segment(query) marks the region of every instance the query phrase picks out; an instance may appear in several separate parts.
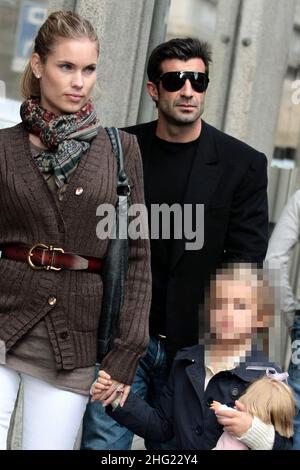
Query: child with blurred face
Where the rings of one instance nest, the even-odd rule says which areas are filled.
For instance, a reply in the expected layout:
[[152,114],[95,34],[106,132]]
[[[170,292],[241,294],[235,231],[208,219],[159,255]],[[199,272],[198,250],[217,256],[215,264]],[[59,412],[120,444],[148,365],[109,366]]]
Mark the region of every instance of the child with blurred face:
[[211,282],[209,303],[206,316],[209,328],[205,338],[205,353],[207,360],[218,369],[229,361],[238,362],[246,356],[252,349],[252,344],[256,341],[258,330],[271,326],[273,309],[271,288],[267,284],[265,279],[250,265],[240,265],[229,267],[217,274]]
[[[230,436],[239,439],[239,448],[249,448],[255,450],[275,450],[289,449],[291,432],[281,435],[281,427],[275,428],[273,421],[261,419],[257,416],[253,407],[248,409],[243,401],[239,399],[253,382],[272,373],[280,375],[280,369],[264,357],[260,341],[260,330],[264,331],[271,326],[274,308],[272,300],[272,290],[265,277],[264,273],[250,265],[238,264],[226,268],[219,272],[211,282],[209,295],[206,301],[204,318],[207,322],[206,333],[200,344],[180,351],[175,358],[168,383],[163,392],[159,406],[154,409],[131,391],[125,403],[120,389],[120,399],[111,407],[106,407],[108,414],[137,434],[148,439],[165,442],[175,435],[179,449],[202,450],[214,449],[224,430]],[[111,384],[110,376],[100,371],[98,380],[94,384],[91,391],[94,400]],[[288,392],[284,401],[288,401],[289,413],[293,405],[291,396]],[[215,401],[226,406],[209,407]],[[108,404],[103,400],[103,406]]]

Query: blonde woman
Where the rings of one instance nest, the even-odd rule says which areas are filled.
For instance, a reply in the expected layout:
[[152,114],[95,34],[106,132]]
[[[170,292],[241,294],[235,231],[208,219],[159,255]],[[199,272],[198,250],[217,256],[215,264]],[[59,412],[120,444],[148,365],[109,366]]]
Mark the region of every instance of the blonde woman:
[[[23,449],[72,449],[88,401],[89,391],[93,379],[96,356],[97,330],[103,294],[101,271],[109,240],[101,240],[96,237],[97,207],[103,203],[115,206],[117,173],[116,161],[107,132],[99,124],[91,97],[96,81],[96,70],[99,53],[99,41],[91,23],[72,12],[59,11],[51,14],[41,27],[35,40],[33,53],[22,80],[21,87],[24,98],[21,108],[21,123],[14,127],[0,131],[0,179],[1,183],[0,206],[0,352],[0,449],[6,449],[7,435],[21,380],[24,384]],[[119,335],[112,349],[104,359],[102,366],[113,378],[111,400],[115,398],[118,388],[128,389],[133,379],[138,361],[147,346],[148,334],[147,330],[150,295],[149,247],[147,240],[130,241],[128,274]],[[124,151],[125,167],[132,188],[131,203],[143,203],[142,169],[139,150],[134,137],[122,132],[121,138]]]

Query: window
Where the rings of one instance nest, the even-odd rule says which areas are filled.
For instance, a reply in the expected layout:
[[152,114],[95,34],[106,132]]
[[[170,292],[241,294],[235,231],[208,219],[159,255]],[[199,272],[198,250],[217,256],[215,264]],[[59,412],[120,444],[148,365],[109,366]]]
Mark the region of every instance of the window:
[[48,5],[48,1],[41,0],[37,1],[22,0],[0,0],[0,102],[0,128],[11,126],[20,121],[19,110],[21,99],[19,91],[19,84],[21,75],[30,56],[33,41],[38,29],[45,19],[47,15]]
[[295,148],[287,147],[275,147],[272,163],[272,167],[273,166],[281,168],[291,169],[296,167],[296,150]]
[[300,103],[295,102],[293,96],[298,96],[298,93],[294,86],[300,78],[300,69],[289,67],[288,68],[284,82],[280,110],[278,120],[278,124],[275,144],[275,148],[272,163],[273,166],[285,169],[290,169],[297,168],[299,164],[297,153],[299,145],[299,137]]

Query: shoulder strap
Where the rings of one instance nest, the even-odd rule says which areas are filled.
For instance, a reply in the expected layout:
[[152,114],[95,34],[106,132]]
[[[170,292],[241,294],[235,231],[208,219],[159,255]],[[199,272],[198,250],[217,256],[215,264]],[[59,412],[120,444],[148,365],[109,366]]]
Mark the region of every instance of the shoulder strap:
[[124,168],[123,152],[118,130],[115,128],[106,128],[118,165],[118,172],[117,176],[118,180],[117,189],[118,202],[116,206],[116,222],[114,227],[115,235],[110,239],[105,259],[104,268],[102,272],[102,279],[104,287],[102,307],[98,327],[98,348],[97,355],[100,362],[103,358],[113,346],[113,342],[119,331],[121,309],[124,301],[125,283],[128,266],[128,197],[130,193],[130,187],[128,183],[128,178]]
[[114,127],[105,127],[106,130],[111,141],[112,148],[115,155],[117,159],[118,171],[118,177],[117,192],[118,196],[124,196],[128,197],[130,194],[130,188],[127,174],[124,167],[124,161],[123,150],[118,129]]

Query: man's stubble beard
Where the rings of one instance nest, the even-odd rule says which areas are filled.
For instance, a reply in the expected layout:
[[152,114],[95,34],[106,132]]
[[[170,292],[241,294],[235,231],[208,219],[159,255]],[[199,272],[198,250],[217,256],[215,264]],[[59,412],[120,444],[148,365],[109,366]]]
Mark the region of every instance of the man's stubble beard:
[[189,116],[179,115],[179,116],[174,113],[174,114],[170,111],[163,108],[159,108],[160,112],[164,117],[167,122],[172,125],[183,126],[181,127],[189,126],[199,120],[202,115],[204,111],[204,101],[200,104],[200,109],[197,109],[198,113],[194,116]]

